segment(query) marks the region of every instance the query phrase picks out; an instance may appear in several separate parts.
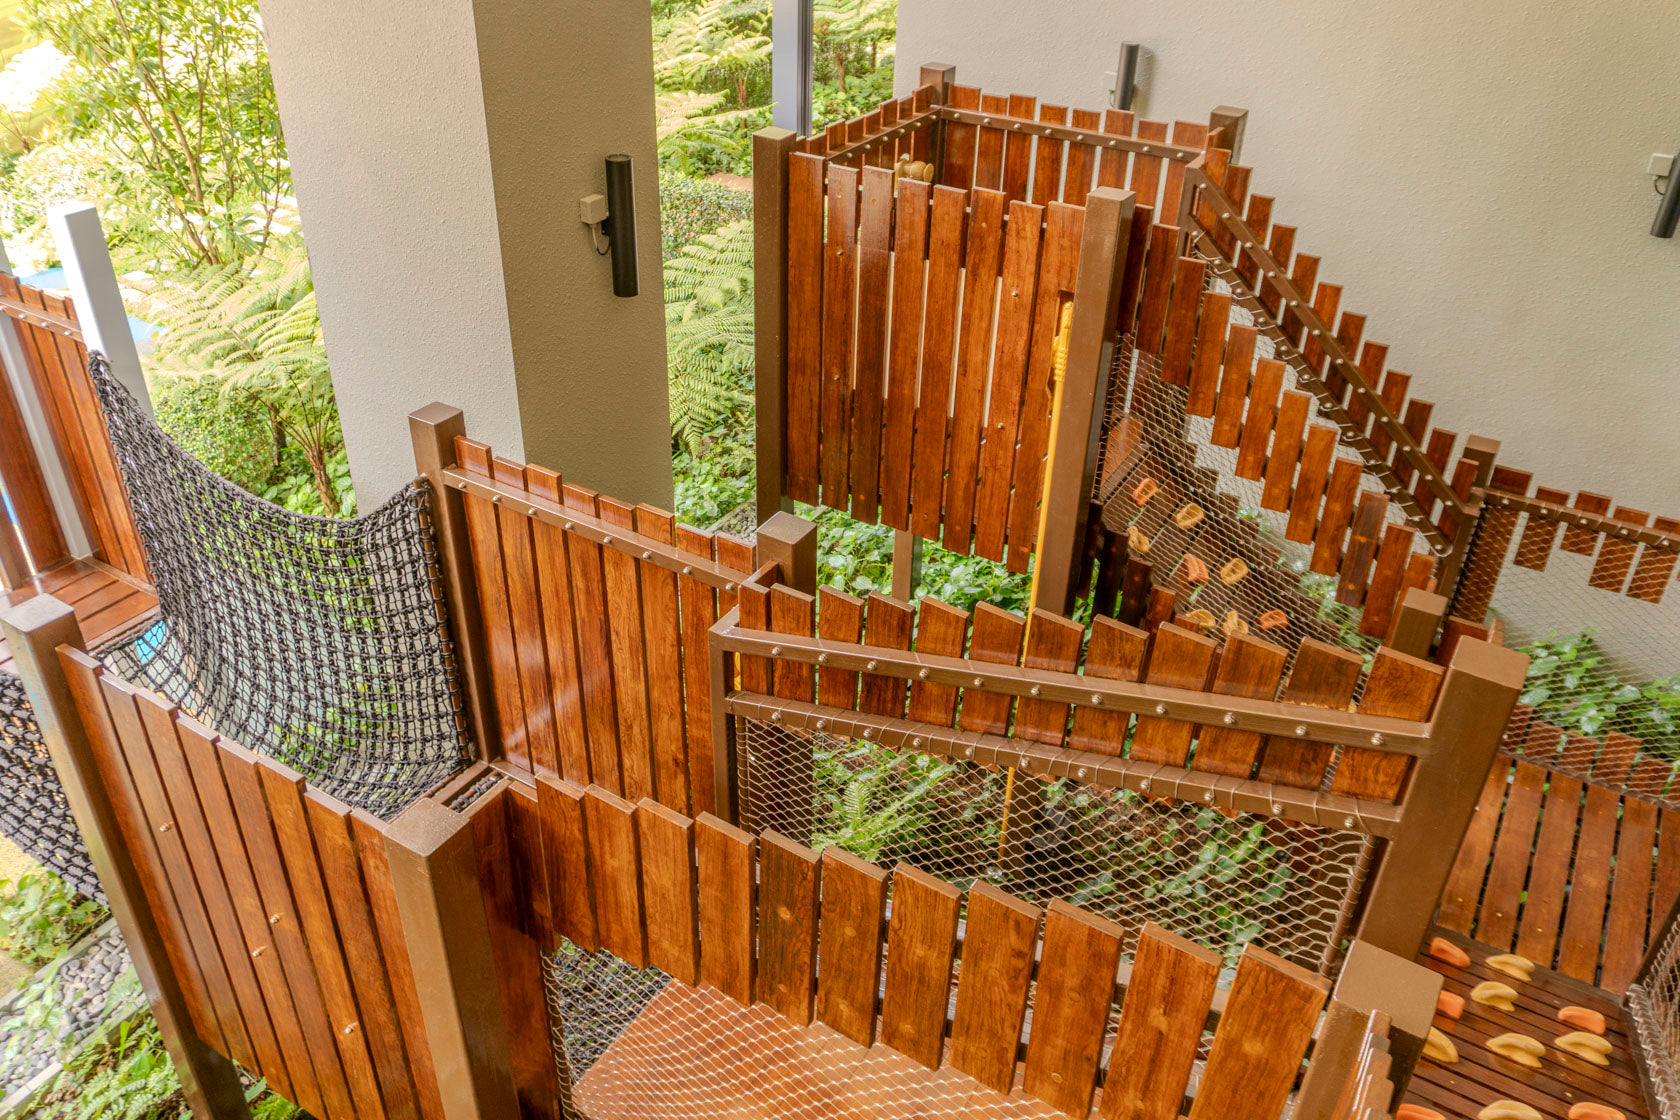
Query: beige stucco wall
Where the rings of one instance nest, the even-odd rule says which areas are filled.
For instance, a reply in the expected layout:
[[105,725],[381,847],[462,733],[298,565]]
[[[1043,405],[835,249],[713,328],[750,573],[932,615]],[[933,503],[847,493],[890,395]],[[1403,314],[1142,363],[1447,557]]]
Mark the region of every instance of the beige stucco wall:
[[[406,413],[435,399],[465,408],[470,433],[507,455],[542,463],[579,482],[629,500],[670,504],[671,490],[656,177],[650,11],[645,6],[528,0],[261,0],[277,89],[352,468],[364,509],[413,475]],[[623,150],[636,158],[642,295],[630,300],[612,297],[608,261],[596,255],[576,209],[579,196],[604,190],[602,159]]]
[[1414,387],[1446,426],[1503,440],[1502,462],[1533,471],[1543,485],[1605,492],[1634,507],[1680,516],[1680,240],[1657,240],[1647,233],[1658,200],[1644,171],[1648,155],[1680,145],[1680,85],[1672,65],[1680,34],[1680,5],[1670,0],[1624,0],[1615,4],[1414,2],[1331,4],[1316,0],[1060,0],[1050,5],[1015,0],[900,0],[899,48],[901,93],[923,61],[954,62],[959,81],[1077,106],[1102,107],[1121,39],[1139,39],[1151,54],[1142,111],[1153,118],[1206,120],[1208,108],[1223,102],[1251,109],[1244,161],[1254,166],[1253,189],[1277,197],[1276,218],[1301,228],[1296,248],[1324,257],[1321,277],[1346,286],[1342,306],[1370,315],[1367,336],[1391,344],[1390,365],[1414,374]]
[[[646,501],[669,508],[672,499],[655,137],[651,10],[646,3],[600,3],[593,0],[477,0],[477,34],[514,358],[520,381],[520,417],[528,456],[589,487],[628,501]],[[605,191],[604,157],[622,151],[634,159],[640,294],[630,299],[613,296],[608,258],[596,255],[589,229],[578,220],[578,198]]]
[[352,470],[362,508],[370,508],[415,474],[406,415],[436,399],[467,409],[469,431],[510,455],[521,454],[521,431],[471,7],[463,0],[261,0],[272,66]]

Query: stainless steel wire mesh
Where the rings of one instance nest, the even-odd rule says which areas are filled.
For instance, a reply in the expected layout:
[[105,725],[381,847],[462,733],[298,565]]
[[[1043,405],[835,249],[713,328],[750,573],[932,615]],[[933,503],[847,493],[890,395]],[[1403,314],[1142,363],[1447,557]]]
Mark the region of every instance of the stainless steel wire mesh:
[[1333,973],[1353,904],[1362,889],[1373,841],[1360,833],[1244,813],[1231,814],[1183,801],[1153,800],[1134,791],[1105,789],[1069,779],[1046,780],[994,770],[966,760],[948,760],[736,716],[741,817],[749,832],[769,828],[819,850],[832,845],[886,867],[904,861],[961,887],[984,881],[1039,905],[1058,898],[1119,921],[1127,930],[1127,955],[1146,920],[1223,954],[1229,967],[1250,942],[1315,971]]
[[1624,1017],[1630,1029],[1638,1062],[1644,1073],[1654,1116],[1662,1120],[1680,1120],[1680,922],[1667,928],[1636,982],[1630,985],[1625,996]]

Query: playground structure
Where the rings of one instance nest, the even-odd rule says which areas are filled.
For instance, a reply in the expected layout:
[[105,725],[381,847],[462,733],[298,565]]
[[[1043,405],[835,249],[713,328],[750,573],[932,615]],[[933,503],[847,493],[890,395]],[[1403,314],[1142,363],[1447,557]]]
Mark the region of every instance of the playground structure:
[[[1442,430],[1338,298],[1239,165],[1242,113],[1168,126],[984,95],[930,67],[916,95],[809,139],[769,130],[757,139],[760,527],[753,541],[699,531],[500,456],[468,437],[461,413],[437,404],[410,417],[421,485],[402,541],[355,564],[370,580],[285,599],[295,573],[263,573],[245,593],[279,621],[354,601],[369,647],[329,640],[282,652],[201,640],[228,617],[191,609],[238,560],[170,561],[204,543],[131,496],[201,484],[87,366],[73,309],[14,286],[1,292],[97,541],[98,567],[142,612],[150,585],[184,655],[149,677],[143,655],[87,656],[98,631],[48,596],[69,586],[39,465],[4,457],[23,547],[0,548],[20,601],[6,629],[38,728],[199,1111],[240,1114],[230,1057],[317,1115],[809,1116],[980,1111],[1014,1115],[1384,1117],[1409,1098],[1455,1116],[1510,1098],[1560,1118],[1577,1102],[1659,1117],[1674,1099],[1674,900],[1680,879],[1665,743],[1566,731],[1520,698],[1526,665],[1487,616],[1503,574],[1546,571],[1557,550],[1594,556],[1586,586],[1658,609],[1674,569],[1673,525],[1544,489],[1495,464],[1496,444]],[[319,659],[315,685],[376,683],[385,590],[405,573],[433,643],[415,697],[449,724],[420,734],[452,776],[357,806],[356,759],[369,725],[315,700],[329,750],[299,749],[207,683]],[[783,510],[794,498],[898,529],[894,597],[815,587],[814,530]],[[920,539],[1035,571],[1031,613],[908,600]],[[1504,1030],[1540,1033],[1563,997],[1606,1014],[1614,1055],[1606,1073],[1564,1054],[1534,1073],[1479,1045]],[[1516,1009],[1437,1017],[1461,1060],[1419,1060],[1437,996],[1491,978],[1473,938],[1541,966]],[[1419,956],[1435,924],[1472,951],[1468,967]],[[1290,563],[1327,578],[1348,614],[1330,620]],[[280,522],[267,531],[305,556],[313,526]],[[894,174],[902,154],[932,177]]]

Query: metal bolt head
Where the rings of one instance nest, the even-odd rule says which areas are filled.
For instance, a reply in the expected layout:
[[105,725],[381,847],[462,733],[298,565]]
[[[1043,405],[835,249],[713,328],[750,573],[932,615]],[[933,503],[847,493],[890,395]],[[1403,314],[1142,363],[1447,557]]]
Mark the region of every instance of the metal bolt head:
[[1295,734],[1298,736],[1306,736],[1308,729],[1305,724],[1298,724],[1295,728]]
[[1343,825],[1344,828],[1352,829],[1355,825],[1355,817],[1349,816],[1344,818]]
[[983,687],[983,678],[977,676],[974,678],[973,683],[974,687]]
[[783,717],[781,712],[777,711],[772,713],[771,718],[772,722],[778,723],[782,721]]
[[972,758],[976,749],[971,745],[965,749],[964,753],[965,757]]
[[927,680],[930,674],[930,670],[926,668],[922,668],[918,673],[918,679]]
[[166,821],[161,824],[158,829],[160,833],[166,833],[172,831],[174,827],[174,822],[170,821]]
[[605,536],[601,542],[603,546],[611,546],[614,542],[614,538],[610,536]]
[[1102,697],[1100,694],[1092,693],[1090,700],[1091,705],[1100,705],[1102,702]]
[[924,741],[922,737],[918,736],[913,738],[911,746],[919,748],[922,746]]
[[1237,721],[1236,713],[1230,712],[1224,713],[1223,720],[1224,724],[1228,725],[1234,725]]
[[1212,790],[1204,791],[1204,801],[1211,804],[1214,800],[1215,795]]
[[782,651],[781,646],[773,646],[771,652],[771,656],[780,656]]
[[684,576],[691,576],[693,572],[692,566],[683,566],[681,573]]
[[824,730],[827,725],[827,721],[819,719],[815,723],[815,729],[819,731]]
[[1151,788],[1152,782],[1146,778],[1140,784],[1140,790],[1147,792]]
[[281,915],[278,913],[274,913],[269,916],[268,920],[270,925],[277,925],[281,920]]
[[575,529],[575,522],[567,520],[563,525],[563,529],[567,531],[571,531]]
[[1039,696],[1041,693],[1041,687],[1037,685],[1033,685],[1030,690],[1030,694],[1035,697]]
[[873,671],[877,666],[877,660],[871,659],[866,664],[866,669]]
[[817,660],[819,664],[826,664],[828,661],[828,653],[819,653]]
[[502,501],[502,494],[492,494],[491,498],[492,504],[500,504]]
[[1379,746],[1383,744],[1384,739],[1381,733],[1374,733],[1371,737],[1371,742],[1373,746]]
[[1165,715],[1167,712],[1167,706],[1163,703],[1158,703],[1155,707],[1155,714],[1160,715]]
[[651,550],[644,550],[641,556],[642,560],[647,560],[651,559],[653,554]]
[[262,946],[258,946],[251,951],[252,959],[259,958],[263,955],[266,947]]
[[1274,803],[1270,806],[1272,814],[1281,814],[1283,811],[1283,807],[1278,803]]
[[863,732],[863,738],[866,740],[872,740],[874,737],[874,729],[866,728]]
[[355,1032],[358,1028],[359,1024],[355,1022],[351,1022],[343,1027],[341,1033],[347,1036]]
[[1087,775],[1087,768],[1082,767],[1077,770],[1076,776],[1081,779],[1084,779]]

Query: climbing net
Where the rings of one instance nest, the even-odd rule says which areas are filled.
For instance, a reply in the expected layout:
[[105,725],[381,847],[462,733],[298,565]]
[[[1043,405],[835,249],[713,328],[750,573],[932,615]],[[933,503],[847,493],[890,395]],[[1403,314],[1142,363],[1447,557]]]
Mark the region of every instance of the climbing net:
[[457,716],[458,677],[446,635],[430,515],[431,489],[422,481],[412,482],[380,507],[358,518],[343,520],[294,513],[256,497],[217,476],[173,443],[113,376],[103,356],[95,353],[90,367],[160,602],[160,621],[137,640],[110,653],[109,662],[125,679],[154,689],[218,732],[295,768],[319,788],[353,806],[387,817],[464,765],[469,743]]

